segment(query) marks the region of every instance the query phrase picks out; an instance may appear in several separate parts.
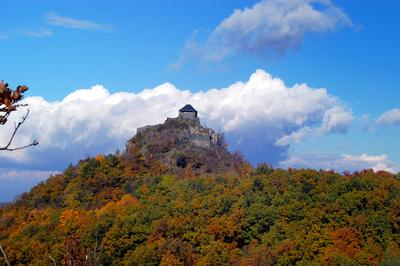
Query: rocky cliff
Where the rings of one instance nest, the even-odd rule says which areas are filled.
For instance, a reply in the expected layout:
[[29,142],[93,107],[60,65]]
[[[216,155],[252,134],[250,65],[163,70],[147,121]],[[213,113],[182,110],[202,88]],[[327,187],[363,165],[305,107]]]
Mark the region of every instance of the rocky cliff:
[[222,134],[217,134],[213,129],[204,127],[200,123],[199,119],[187,119],[179,117],[177,118],[169,118],[162,124],[138,128],[137,133],[134,137],[127,142],[127,151],[132,150],[139,151],[148,160],[156,160],[169,167],[176,170],[190,167],[192,169],[198,172],[216,173],[229,171],[233,169],[232,156],[228,151]]

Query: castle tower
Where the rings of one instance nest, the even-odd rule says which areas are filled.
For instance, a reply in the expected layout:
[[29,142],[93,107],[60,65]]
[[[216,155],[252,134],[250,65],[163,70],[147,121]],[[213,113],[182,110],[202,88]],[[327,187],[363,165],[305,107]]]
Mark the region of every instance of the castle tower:
[[179,118],[181,118],[193,120],[197,121],[198,120],[197,115],[197,110],[195,110],[189,103],[179,110]]

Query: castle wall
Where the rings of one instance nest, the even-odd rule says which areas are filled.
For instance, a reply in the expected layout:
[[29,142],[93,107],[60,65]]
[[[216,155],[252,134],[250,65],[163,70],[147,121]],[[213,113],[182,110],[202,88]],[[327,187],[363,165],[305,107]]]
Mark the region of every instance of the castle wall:
[[206,148],[210,147],[211,143],[210,140],[210,136],[208,135],[196,135],[192,136],[192,143],[196,145],[197,146],[201,147]]
[[137,134],[143,132],[148,129],[154,126],[148,125],[143,127],[138,127],[137,130],[136,134],[137,132]]
[[181,118],[195,120],[196,118],[197,117],[195,112],[179,112],[179,118]]

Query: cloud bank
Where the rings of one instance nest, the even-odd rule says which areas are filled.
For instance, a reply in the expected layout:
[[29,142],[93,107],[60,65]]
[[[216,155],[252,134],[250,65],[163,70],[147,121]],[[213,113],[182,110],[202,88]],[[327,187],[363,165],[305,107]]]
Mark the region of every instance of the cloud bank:
[[[346,132],[352,124],[353,114],[337,97],[329,94],[324,88],[313,88],[305,84],[296,84],[290,87],[282,80],[262,70],[257,70],[244,82],[237,82],[225,88],[213,88],[205,91],[193,92],[179,89],[168,82],[137,93],[129,92],[110,93],[107,89],[100,85],[74,91],[61,100],[50,102],[41,97],[28,97],[23,101],[29,104],[30,115],[16,138],[15,147],[28,143],[37,138],[41,144],[35,147],[10,153],[0,153],[1,171],[0,179],[4,185],[1,193],[12,195],[9,189],[21,192],[41,180],[51,173],[62,170],[69,164],[96,154],[114,152],[118,149],[122,150],[127,140],[135,135],[137,127],[164,122],[167,117],[177,117],[179,108],[190,102],[198,111],[202,124],[224,132],[231,150],[241,150],[250,161],[254,163],[261,161],[271,163],[276,167],[305,167],[342,170],[359,170],[365,168],[372,168],[378,170],[398,171],[399,167],[388,159],[386,155],[373,156],[365,154],[355,156],[349,155],[293,154],[289,152],[292,145],[307,138],[329,134],[341,134]],[[0,144],[6,143],[12,130],[13,124],[9,123],[0,130]],[[16,121],[25,112],[14,113],[10,120]],[[13,197],[7,196],[8,201]]]
[[[326,89],[316,89],[303,84],[298,84],[288,88],[283,81],[262,70],[256,70],[246,82],[237,82],[226,88],[211,89],[194,93],[188,90],[180,90],[168,82],[152,89],[146,89],[138,93],[123,92],[111,93],[100,84],[88,89],[76,90],[60,101],[49,102],[41,97],[29,97],[24,100],[29,106],[31,112],[29,117],[16,140],[15,146],[27,143],[38,138],[40,145],[33,148],[11,153],[1,153],[0,157],[11,165],[42,170],[60,170],[70,163],[97,153],[113,152],[117,149],[123,149],[126,141],[135,134],[136,128],[150,124],[162,123],[167,117],[175,117],[180,107],[190,102],[198,110],[202,122],[208,126],[224,132],[232,150],[242,150],[247,158],[253,162],[266,161],[275,164],[285,159],[290,145],[314,134],[345,133],[352,121],[352,113],[335,97],[329,94]],[[12,126],[10,122],[0,136],[0,143],[5,143],[8,137],[7,132],[11,132]],[[19,118],[15,114],[14,119]]]
[[352,26],[352,22],[345,12],[331,3],[329,0],[265,0],[257,3],[250,8],[237,9],[217,26],[208,37],[205,42],[198,42],[193,39],[188,41],[179,62],[174,65],[179,66],[192,59],[207,61],[219,61],[228,56],[239,53],[267,56],[271,56],[282,55],[288,51],[300,47],[306,35],[310,33],[320,33],[332,31],[343,26]]
[[292,154],[284,161],[280,162],[280,167],[289,167],[312,168],[328,170],[343,170],[354,171],[364,169],[372,169],[376,171],[381,170],[396,173],[400,171],[400,167],[389,159],[387,155],[384,154],[376,156],[366,154],[356,155],[343,154],[339,156],[335,154]]
[[60,172],[56,171],[46,171],[24,170],[12,170],[4,168],[0,168],[0,182],[9,181],[16,181],[21,179],[27,181],[31,181],[36,182],[45,180],[47,177],[53,174],[57,174]]

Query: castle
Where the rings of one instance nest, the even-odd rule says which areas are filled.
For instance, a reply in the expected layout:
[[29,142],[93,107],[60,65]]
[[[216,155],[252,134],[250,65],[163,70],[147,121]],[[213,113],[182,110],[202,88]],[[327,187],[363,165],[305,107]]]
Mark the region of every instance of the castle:
[[217,133],[212,129],[201,125],[197,110],[192,107],[189,103],[179,110],[178,116],[173,118],[167,118],[164,123],[138,128],[136,135],[127,142],[127,150],[135,150],[140,152],[146,160],[153,161],[158,161],[164,165],[168,165],[171,169],[179,169],[184,168],[188,165],[197,172],[216,173],[230,171],[233,169],[232,157],[228,150],[224,140],[223,134]]
[[199,120],[197,114],[197,110],[194,109],[190,104],[186,104],[184,107],[179,110],[179,116],[177,117],[184,119]]
[[[202,147],[209,147],[214,145],[221,146],[225,143],[224,139],[223,134],[216,133],[213,129],[209,128],[202,127],[199,119],[197,110],[192,107],[194,106],[187,104],[179,110],[179,116],[175,118],[167,118],[163,125],[174,124],[179,123],[183,123],[187,125],[189,130],[189,137],[192,143],[197,146]],[[140,134],[149,129],[154,128],[161,125],[155,125],[153,126],[146,126],[137,128],[137,134]]]

